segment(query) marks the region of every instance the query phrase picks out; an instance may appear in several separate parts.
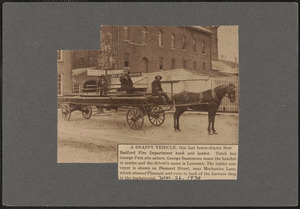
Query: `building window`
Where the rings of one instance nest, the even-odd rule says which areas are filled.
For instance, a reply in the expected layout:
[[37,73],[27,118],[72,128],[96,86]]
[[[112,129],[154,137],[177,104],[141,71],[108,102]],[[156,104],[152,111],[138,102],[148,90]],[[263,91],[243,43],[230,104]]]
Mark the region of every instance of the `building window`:
[[143,43],[147,43],[147,34],[148,36],[147,32],[148,34],[147,29],[145,26],[143,29]]
[[172,69],[175,69],[176,67],[176,60],[174,59],[172,59],[171,62]]
[[205,70],[206,70],[206,64],[204,62],[202,65],[202,69]]
[[195,60],[193,63],[193,69],[197,69],[197,62]]
[[171,37],[171,48],[175,48],[175,34],[172,34]]
[[57,61],[62,61],[62,50],[57,50]]
[[161,30],[159,31],[158,40],[158,46],[161,47],[162,47],[162,44],[163,34]]
[[82,57],[80,59],[80,67],[85,67],[85,59],[86,58]]
[[185,60],[183,60],[183,68],[186,69],[187,67],[187,61]]
[[74,83],[73,88],[73,93],[80,93],[80,87],[78,83]]
[[125,53],[124,56],[124,67],[129,67],[129,53]]
[[193,39],[193,51],[196,52],[197,50],[196,43],[196,39]]
[[58,74],[57,77],[57,91],[58,95],[62,95],[62,74]]
[[128,27],[124,27],[124,40],[129,40],[129,32]]
[[160,57],[159,60],[159,69],[162,70],[163,70],[163,57]]
[[97,65],[97,59],[94,57],[90,57],[89,60],[89,67],[96,67]]
[[142,60],[142,72],[144,72],[148,73],[148,60],[145,56]]
[[182,41],[182,49],[185,50],[186,50],[186,38],[187,37],[183,36]]
[[205,41],[202,41],[202,54],[205,54]]

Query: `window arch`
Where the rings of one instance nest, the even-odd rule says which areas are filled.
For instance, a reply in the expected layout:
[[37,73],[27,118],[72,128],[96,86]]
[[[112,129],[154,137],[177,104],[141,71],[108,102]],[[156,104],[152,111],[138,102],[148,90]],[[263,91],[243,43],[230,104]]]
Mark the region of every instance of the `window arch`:
[[124,40],[129,40],[129,31],[128,27],[124,27]]
[[185,50],[186,50],[186,37],[184,35],[182,38],[182,49]]
[[171,61],[171,65],[172,69],[175,69],[176,67],[176,59],[172,59]]
[[142,72],[144,72],[148,73],[149,69],[148,68],[148,59],[145,57],[143,57],[142,62]]
[[129,64],[129,53],[124,53],[124,67],[130,67]]
[[147,35],[148,32],[146,27],[144,27],[143,30],[143,43],[147,43],[147,37],[148,33]]
[[175,48],[175,35],[176,34],[172,33],[171,38],[171,48]]
[[160,29],[159,31],[158,38],[158,46],[161,47],[162,47],[162,45],[163,33]]
[[205,54],[205,41],[202,41],[202,54]]
[[159,57],[159,70],[163,70],[164,69],[163,64],[164,62],[164,58],[163,57]]
[[197,69],[197,62],[195,60],[193,63],[193,69]]
[[193,51],[196,52],[197,50],[196,43],[196,39],[194,37],[193,42]]

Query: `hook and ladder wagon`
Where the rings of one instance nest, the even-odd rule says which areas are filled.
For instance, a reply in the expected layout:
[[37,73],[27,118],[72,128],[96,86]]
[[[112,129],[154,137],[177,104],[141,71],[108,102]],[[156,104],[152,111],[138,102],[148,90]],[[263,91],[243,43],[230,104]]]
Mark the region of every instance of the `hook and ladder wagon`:
[[144,116],[148,116],[150,122],[155,126],[159,126],[163,124],[165,119],[165,115],[164,111],[160,105],[159,98],[158,96],[155,96],[149,93],[144,94],[134,94],[106,96],[83,95],[75,96],[67,96],[59,97],[58,100],[62,108],[61,113],[63,120],[69,120],[72,112],[77,110],[82,112],[82,116],[86,119],[89,119],[92,115],[92,106],[100,107],[108,109],[117,109],[120,107],[124,107],[129,108],[126,115],[126,121],[128,126],[132,129],[136,130],[141,129],[144,123]]

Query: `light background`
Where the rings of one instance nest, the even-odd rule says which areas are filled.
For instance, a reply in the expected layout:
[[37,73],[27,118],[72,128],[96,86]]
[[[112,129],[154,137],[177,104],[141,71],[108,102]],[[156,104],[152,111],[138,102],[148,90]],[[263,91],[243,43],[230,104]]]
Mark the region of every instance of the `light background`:
[[[40,206],[44,205],[75,206],[203,206],[267,206],[296,205],[298,194],[298,94],[297,90],[298,86],[298,5],[294,3],[227,3],[4,3],[3,8],[3,155],[3,201],[4,205]],[[239,25],[240,107],[239,119],[240,123],[238,181],[117,181],[117,164],[57,164],[56,154],[57,132],[56,49],[78,49],[91,50],[100,48],[100,25]]]

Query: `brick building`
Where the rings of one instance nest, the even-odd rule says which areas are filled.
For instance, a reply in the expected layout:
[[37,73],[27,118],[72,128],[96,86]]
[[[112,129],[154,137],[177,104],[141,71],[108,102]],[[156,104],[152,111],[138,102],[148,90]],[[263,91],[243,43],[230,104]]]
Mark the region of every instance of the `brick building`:
[[74,81],[72,74],[72,70],[74,69],[90,67],[96,67],[98,63],[97,60],[97,56],[99,55],[99,51],[93,51],[73,50],[58,50],[57,53],[57,92],[58,96],[67,95],[72,94],[78,92],[79,94],[79,85],[75,82]]
[[211,39],[211,49],[212,61],[217,61],[218,59],[218,30],[219,26],[202,26],[205,28],[211,31],[212,32]]
[[168,70],[181,68],[186,69],[191,69],[199,71],[207,71],[211,70],[211,60],[212,62],[211,48],[212,44],[211,39],[212,32],[206,28],[198,26],[158,27],[160,26],[101,26],[101,49],[105,51],[108,45],[113,54],[111,59],[113,63],[112,65],[112,69],[128,69],[133,72],[149,73],[164,70]]
[[[172,74],[171,70],[180,69],[185,73],[184,69],[192,70],[195,73],[211,73],[213,56],[217,56],[217,44],[211,41],[217,41],[215,34],[218,28],[195,26],[178,26],[174,27],[164,26],[101,26],[101,51],[65,50],[59,50],[57,67],[58,73],[58,95],[64,95],[80,93],[86,82],[97,84],[97,76],[89,76],[88,69],[99,70],[122,70],[127,69],[131,72],[138,72],[142,73],[142,77],[132,78],[136,86],[144,90],[150,91],[149,86],[154,78],[156,72],[164,72],[165,78],[172,80]],[[109,81],[117,89],[120,82],[118,78],[114,78]]]

